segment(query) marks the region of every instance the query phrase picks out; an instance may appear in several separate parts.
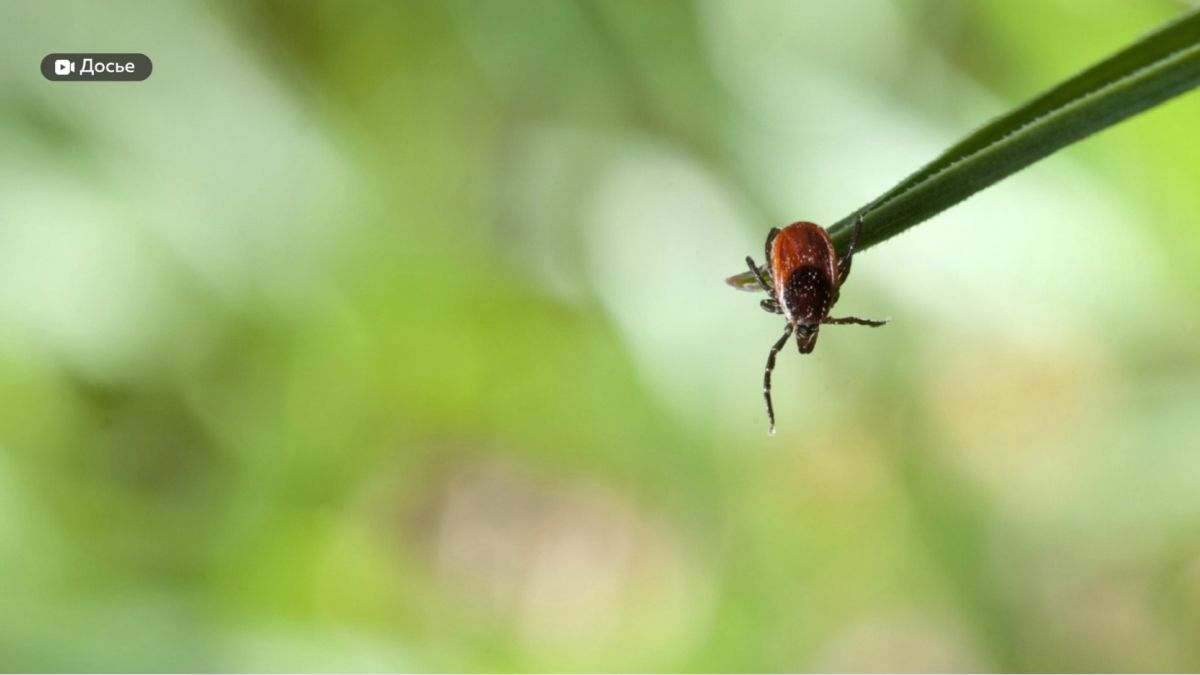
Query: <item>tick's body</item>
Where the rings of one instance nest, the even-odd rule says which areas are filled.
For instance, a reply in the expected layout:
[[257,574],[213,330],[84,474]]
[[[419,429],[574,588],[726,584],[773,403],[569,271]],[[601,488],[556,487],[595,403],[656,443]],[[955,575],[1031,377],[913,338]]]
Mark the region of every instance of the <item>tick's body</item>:
[[771,229],[766,242],[767,265],[760,269],[749,256],[746,262],[770,298],[761,302],[762,309],[772,313],[783,314],[788,321],[784,334],[771,349],[764,375],[764,393],[772,434],[774,430],[774,417],[771,396],[771,375],[777,355],[794,331],[800,353],[810,353],[814,348],[820,324],[852,324],[879,326],[887,322],[854,318],[831,318],[828,314],[838,299],[840,288],[848,276],[855,247],[862,228],[862,220],[860,215],[845,257],[838,259],[832,240],[824,229],[811,222],[796,222],[782,229]]
[[790,323],[818,325],[838,299],[838,261],[832,241],[823,228],[811,222],[797,222],[786,227],[770,240],[768,245],[773,297]]

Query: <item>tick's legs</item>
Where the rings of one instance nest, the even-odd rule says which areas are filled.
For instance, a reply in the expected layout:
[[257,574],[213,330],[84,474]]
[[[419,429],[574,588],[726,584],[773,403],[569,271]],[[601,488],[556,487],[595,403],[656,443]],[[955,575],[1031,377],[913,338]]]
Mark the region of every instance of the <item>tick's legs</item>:
[[[750,269],[758,281],[758,286],[762,286],[763,291],[766,291],[774,296],[775,292],[774,281],[773,277],[769,277],[770,271],[770,247],[774,242],[779,233],[779,227],[772,227],[767,234],[767,244],[766,249],[767,263],[768,267],[759,267],[754,263],[754,259],[746,255],[746,264],[750,265]],[[766,310],[778,313],[783,313],[775,310]],[[767,309],[765,304],[762,309]],[[763,270],[767,270],[765,275]]]
[[775,314],[783,314],[783,310],[775,299],[765,299],[760,302],[760,307],[765,311]]
[[863,224],[863,215],[861,212],[856,220],[851,240],[848,246],[846,254],[839,263],[839,273],[838,286],[844,283],[850,273],[852,259],[860,237]]
[[788,323],[782,336],[773,346],[770,351],[765,370],[764,377],[764,387],[763,391],[770,425],[769,431],[769,435],[774,435],[775,429],[775,421],[772,402],[771,391],[771,375],[774,368],[777,354],[783,347],[791,336],[794,327]]
[[750,256],[746,256],[746,263],[758,281],[760,285],[764,290],[773,295],[775,291],[764,275],[762,269],[758,267]]
[[772,227],[767,234],[767,245],[763,246],[762,257],[766,259],[768,266],[770,263],[770,259],[772,259],[772,255],[770,255],[770,245],[775,244],[775,238],[779,236],[779,227]]
[[836,318],[828,317],[821,321],[825,324],[850,325],[863,325],[873,327],[878,327],[886,324],[889,320],[876,320],[864,319],[856,317],[850,317]]

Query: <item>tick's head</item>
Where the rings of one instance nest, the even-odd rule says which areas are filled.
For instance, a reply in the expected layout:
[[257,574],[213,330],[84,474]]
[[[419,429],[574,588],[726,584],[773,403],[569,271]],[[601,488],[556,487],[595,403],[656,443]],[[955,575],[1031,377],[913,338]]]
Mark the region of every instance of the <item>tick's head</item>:
[[795,334],[800,353],[807,354],[813,351],[818,334],[819,324],[801,324],[796,324]]

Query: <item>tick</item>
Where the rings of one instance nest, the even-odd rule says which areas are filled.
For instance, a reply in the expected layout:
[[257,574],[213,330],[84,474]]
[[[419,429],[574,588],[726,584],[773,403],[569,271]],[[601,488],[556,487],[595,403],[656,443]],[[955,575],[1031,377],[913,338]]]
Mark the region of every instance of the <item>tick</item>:
[[807,354],[813,350],[821,324],[853,324],[878,327],[888,322],[849,317],[833,318],[828,314],[838,300],[841,287],[848,277],[854,252],[864,223],[861,214],[856,221],[852,237],[844,257],[838,258],[831,238],[825,229],[811,222],[795,222],[782,229],[774,228],[768,234],[765,246],[766,266],[759,268],[749,255],[746,262],[762,290],[766,291],[770,297],[761,301],[761,308],[770,313],[783,315],[787,321],[783,335],[771,348],[765,368],[763,392],[772,436],[776,428],[771,393],[771,378],[777,355],[794,332],[800,353]]

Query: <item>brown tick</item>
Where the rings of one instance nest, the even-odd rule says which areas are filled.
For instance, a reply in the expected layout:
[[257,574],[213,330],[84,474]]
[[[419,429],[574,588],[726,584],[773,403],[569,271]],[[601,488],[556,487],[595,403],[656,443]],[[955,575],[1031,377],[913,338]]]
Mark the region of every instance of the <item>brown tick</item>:
[[[800,353],[807,354],[813,350],[821,324],[853,324],[878,327],[888,322],[849,317],[831,318],[829,314],[850,271],[852,259],[863,225],[861,214],[855,224],[854,231],[845,256],[839,259],[832,241],[825,229],[811,222],[795,222],[782,229],[774,228],[768,234],[765,247],[767,265],[760,269],[748,255],[746,262],[761,288],[771,296],[761,301],[760,306],[767,312],[784,315],[787,321],[783,335],[770,350],[764,374],[764,395],[772,436],[776,430],[771,394],[771,377],[777,355],[794,331]],[[728,283],[738,287],[737,277],[731,277]]]

